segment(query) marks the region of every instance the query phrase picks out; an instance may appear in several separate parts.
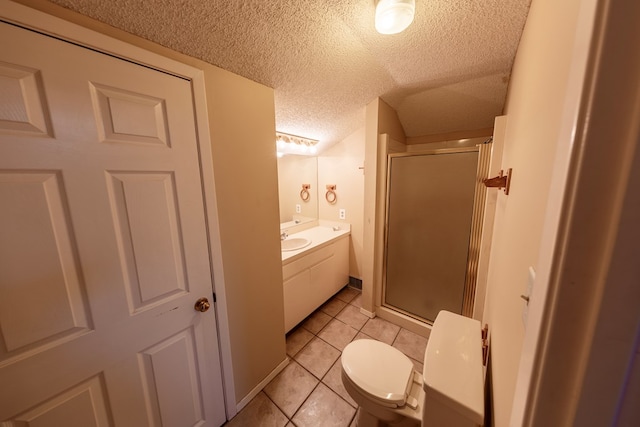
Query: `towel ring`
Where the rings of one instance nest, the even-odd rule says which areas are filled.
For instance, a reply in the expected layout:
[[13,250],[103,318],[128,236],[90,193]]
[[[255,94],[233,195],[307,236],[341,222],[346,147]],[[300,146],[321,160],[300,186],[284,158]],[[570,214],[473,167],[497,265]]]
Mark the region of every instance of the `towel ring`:
[[325,197],[328,203],[333,204],[337,201],[337,197],[336,193],[332,190],[328,190],[326,193]]
[[309,192],[310,184],[302,184],[302,189],[300,193],[300,198],[305,202],[309,201],[310,197],[310,193]]
[[328,203],[332,204],[336,203],[337,199],[337,196],[335,192],[336,186],[337,185],[326,185],[327,191],[325,195],[325,198]]

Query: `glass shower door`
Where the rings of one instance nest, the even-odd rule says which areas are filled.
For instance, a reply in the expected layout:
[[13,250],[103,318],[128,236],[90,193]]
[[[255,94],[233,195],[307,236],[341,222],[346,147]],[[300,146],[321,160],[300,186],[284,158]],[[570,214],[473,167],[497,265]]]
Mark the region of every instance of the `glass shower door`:
[[462,314],[463,299],[471,230],[478,159],[477,148],[460,152],[437,152],[433,154],[406,154],[389,156],[384,296],[384,304],[407,314],[433,322],[440,309]]

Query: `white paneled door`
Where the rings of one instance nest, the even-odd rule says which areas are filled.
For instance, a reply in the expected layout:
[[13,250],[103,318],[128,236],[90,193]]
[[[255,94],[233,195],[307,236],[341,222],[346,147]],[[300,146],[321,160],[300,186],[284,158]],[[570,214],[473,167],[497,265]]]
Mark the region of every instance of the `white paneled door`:
[[5,23],[0,23],[0,236],[0,426],[220,426],[225,418],[214,308],[202,313],[194,308],[201,296],[212,300],[212,286],[191,81],[171,75]]

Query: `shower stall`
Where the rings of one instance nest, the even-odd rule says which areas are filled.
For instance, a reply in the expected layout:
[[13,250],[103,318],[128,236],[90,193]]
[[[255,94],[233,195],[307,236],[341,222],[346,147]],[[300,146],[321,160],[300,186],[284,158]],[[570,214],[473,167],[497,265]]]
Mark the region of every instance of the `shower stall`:
[[389,154],[387,161],[387,178],[382,306],[424,322],[432,323],[440,310],[446,310],[471,317],[473,313],[477,267],[486,189],[482,183],[488,172],[490,152],[489,144],[482,144],[475,147],[433,150],[416,153],[403,153]]

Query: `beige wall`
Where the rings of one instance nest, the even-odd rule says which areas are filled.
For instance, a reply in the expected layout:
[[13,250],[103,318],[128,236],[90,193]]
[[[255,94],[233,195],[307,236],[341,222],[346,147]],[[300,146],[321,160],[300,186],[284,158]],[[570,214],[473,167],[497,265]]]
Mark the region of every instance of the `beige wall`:
[[[364,166],[365,128],[362,127],[340,142],[318,156],[318,185],[320,189],[319,202],[319,218],[324,220],[339,221],[339,209],[346,209],[346,217],[344,221],[351,224],[351,229],[349,257],[349,275],[356,278],[362,279],[363,222],[364,194],[364,171],[360,168]],[[327,184],[336,184],[337,203],[331,205],[325,200],[324,193]]]
[[378,134],[389,134],[391,138],[401,143],[406,144],[406,137],[403,128],[396,111],[390,106],[382,100],[378,98],[377,103],[377,108],[378,112],[377,117],[378,120],[377,125],[377,130]]
[[406,145],[406,152],[418,152],[427,150],[442,149],[450,149],[470,147],[474,147],[487,141],[492,134],[491,130],[489,133],[478,137],[463,138],[458,140],[444,140],[421,144]]
[[228,396],[238,402],[245,396],[286,359],[284,335],[284,316],[281,261],[279,242],[276,152],[274,140],[275,128],[274,95],[271,89],[211,65],[160,46],[49,3],[31,0],[20,0],[19,2],[126,42],[203,70],[205,79],[216,188],[225,290],[219,290],[221,283],[216,283],[216,291],[225,294],[235,392],[235,396]]
[[235,388],[237,403],[286,358],[284,335],[284,310],[279,225],[276,154],[274,139],[275,131],[275,119],[273,90],[215,67],[206,67],[206,82],[219,219],[227,306]]
[[380,181],[384,175],[383,170],[387,158],[380,153],[379,135],[387,134],[397,142],[406,143],[406,137],[402,126],[395,110],[379,98],[366,105],[365,114],[365,159],[363,237],[363,245],[362,278],[363,282],[362,301],[362,309],[372,316],[375,309],[375,288],[380,285],[383,229],[382,225],[383,217],[380,211],[384,209],[384,201],[380,194],[385,184]]
[[[640,425],[638,385],[632,386],[628,365],[637,351],[639,326],[640,276],[637,261],[640,250],[640,230],[637,220],[640,216],[640,79],[640,56],[628,53],[640,51],[639,3],[625,0],[581,0],[571,75],[564,110],[564,128],[558,149],[542,242],[543,248],[538,261],[544,286],[535,286],[521,361],[511,425]],[[636,405],[629,413],[627,405],[631,400]]]
[[521,317],[524,303],[520,297],[526,290],[529,265],[537,269],[541,238],[558,139],[561,129],[578,13],[580,6],[580,0],[555,1],[551,0],[534,0],[517,53],[508,93],[506,108],[507,121],[501,169],[514,168],[510,195],[498,194],[491,257],[488,274],[488,289],[485,302],[484,321],[489,324],[491,339],[492,385],[494,426],[508,426],[510,418],[516,381],[525,331]]

